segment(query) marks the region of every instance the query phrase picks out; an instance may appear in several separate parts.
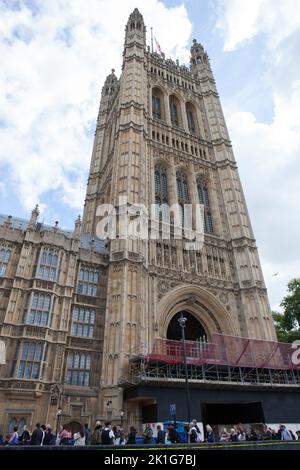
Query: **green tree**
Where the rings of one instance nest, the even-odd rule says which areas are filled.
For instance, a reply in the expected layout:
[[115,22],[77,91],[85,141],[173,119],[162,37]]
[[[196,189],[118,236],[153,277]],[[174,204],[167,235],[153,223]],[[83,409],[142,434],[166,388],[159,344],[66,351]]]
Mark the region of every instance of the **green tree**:
[[276,312],[272,312],[273,317],[275,325],[277,336],[279,341],[286,342],[292,342],[296,340],[300,340],[300,278],[295,278],[290,281],[287,286],[287,295],[283,299],[280,305],[283,309],[283,313]]

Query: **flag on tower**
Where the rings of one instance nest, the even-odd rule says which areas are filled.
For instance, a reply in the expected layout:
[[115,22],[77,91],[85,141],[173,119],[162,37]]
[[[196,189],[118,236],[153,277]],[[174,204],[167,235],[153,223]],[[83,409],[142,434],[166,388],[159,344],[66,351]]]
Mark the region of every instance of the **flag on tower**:
[[160,45],[157,40],[156,37],[154,37],[156,45],[156,47],[158,51],[162,56],[163,54],[163,53],[161,49]]

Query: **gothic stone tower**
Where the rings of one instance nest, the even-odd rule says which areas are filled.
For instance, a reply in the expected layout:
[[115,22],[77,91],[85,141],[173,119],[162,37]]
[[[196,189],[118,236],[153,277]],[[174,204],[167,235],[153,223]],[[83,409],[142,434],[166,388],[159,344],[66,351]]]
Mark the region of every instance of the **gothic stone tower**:
[[[103,87],[87,190],[83,220],[83,232],[95,236],[98,219],[97,208],[104,203],[113,204],[120,216],[119,197],[127,197],[127,208],[134,204],[142,204],[150,210],[150,204],[200,203],[204,206],[205,243],[201,250],[186,250],[184,240],[139,240],[119,237],[109,242],[110,263],[109,267],[103,356],[101,413],[110,417],[125,409],[128,422],[138,422],[140,409],[138,400],[123,403],[120,382],[126,376],[130,356],[133,350],[150,350],[155,338],[176,338],[174,319],[182,310],[187,314],[191,325],[198,323],[199,331],[208,338],[215,332],[253,338],[276,339],[267,294],[254,238],[233,152],[208,56],[201,44],[194,40],[191,49],[191,62],[189,68],[150,51],[146,46],[146,29],[141,13],[135,8],[126,25],[122,72],[119,81],[112,70]],[[193,340],[193,331],[187,332]],[[147,211],[141,215],[147,217]]]

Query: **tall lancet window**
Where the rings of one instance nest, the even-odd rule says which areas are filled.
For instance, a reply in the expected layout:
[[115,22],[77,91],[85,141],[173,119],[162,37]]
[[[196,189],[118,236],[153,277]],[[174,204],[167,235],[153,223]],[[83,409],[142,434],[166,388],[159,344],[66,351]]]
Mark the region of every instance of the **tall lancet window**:
[[196,122],[196,112],[194,107],[191,103],[187,103],[186,106],[186,110],[188,125],[190,133],[195,135],[197,133]]
[[171,95],[169,99],[170,109],[170,113],[172,126],[176,127],[180,127],[182,125],[181,121],[180,104],[179,100],[178,99],[175,95]]
[[159,119],[161,119],[161,102],[160,97],[153,94],[152,97],[152,101],[153,117]]
[[185,173],[179,170],[176,174],[177,188],[177,192],[179,208],[180,214],[181,226],[184,226],[184,205],[190,203],[190,199],[189,194],[187,178]]
[[167,172],[166,168],[162,165],[156,165],[155,168],[155,182],[154,180],[155,186],[155,194],[156,214],[156,218],[162,220],[166,222],[168,221],[168,181]]
[[58,257],[58,255],[51,250],[45,248],[42,253],[37,271],[37,277],[42,279],[54,281],[57,279],[59,265],[60,265],[61,261]]
[[165,119],[164,115],[163,98],[164,100],[162,91],[158,88],[154,87],[152,91],[152,117],[158,119],[163,120]]
[[46,326],[48,323],[51,305],[51,298],[50,294],[46,294],[37,292],[34,292],[32,299],[30,308],[28,312],[27,323],[34,325]]
[[198,195],[199,199],[199,203],[204,205],[204,230],[209,233],[213,233],[214,232],[214,228],[212,216],[211,212],[209,196],[207,186],[203,181],[199,180],[197,182]]
[[3,248],[0,249],[0,277],[5,276],[7,269],[8,264],[10,259],[11,254],[11,250],[8,248],[3,247]]

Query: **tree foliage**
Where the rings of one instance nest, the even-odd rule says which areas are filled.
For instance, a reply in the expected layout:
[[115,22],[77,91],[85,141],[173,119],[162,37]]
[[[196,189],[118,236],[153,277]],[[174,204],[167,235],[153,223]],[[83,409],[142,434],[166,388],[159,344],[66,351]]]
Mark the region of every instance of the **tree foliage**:
[[286,342],[292,342],[296,340],[300,340],[300,278],[297,278],[290,281],[287,286],[287,295],[283,299],[280,305],[283,309],[283,313],[276,312],[272,312],[273,317],[275,325],[277,336],[279,341]]

